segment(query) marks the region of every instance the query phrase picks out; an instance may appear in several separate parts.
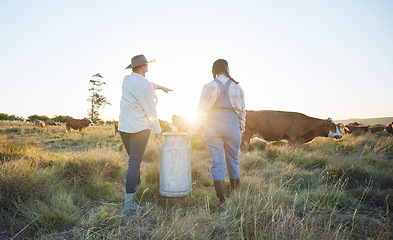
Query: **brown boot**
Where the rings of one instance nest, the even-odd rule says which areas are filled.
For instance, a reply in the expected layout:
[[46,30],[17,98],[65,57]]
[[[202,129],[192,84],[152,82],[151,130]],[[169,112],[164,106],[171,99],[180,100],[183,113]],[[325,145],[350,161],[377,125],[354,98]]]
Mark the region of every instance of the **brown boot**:
[[225,202],[225,180],[217,180],[219,181],[214,181],[214,185],[217,196],[222,204],[223,203]]
[[230,179],[230,181],[231,189],[234,190],[238,188],[239,188],[240,183],[240,179]]

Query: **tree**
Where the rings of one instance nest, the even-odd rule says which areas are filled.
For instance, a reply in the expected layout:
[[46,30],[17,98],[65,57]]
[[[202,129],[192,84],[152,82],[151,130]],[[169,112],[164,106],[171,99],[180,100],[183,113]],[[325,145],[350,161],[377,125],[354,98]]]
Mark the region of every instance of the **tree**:
[[0,120],[9,120],[9,115],[4,113],[0,113]]
[[8,120],[13,121],[25,121],[25,119],[21,116],[17,116],[13,114],[9,116]]
[[53,117],[52,120],[56,122],[58,122],[65,123],[68,118],[72,118],[71,116],[65,115],[57,115]]
[[9,115],[4,113],[0,113],[0,121],[4,120],[13,121],[24,121],[26,120],[22,117],[17,116],[13,114],[14,115]]
[[39,115],[36,114],[28,116],[27,121],[30,122],[35,122],[37,120],[45,121],[49,120],[49,117],[48,117],[44,115]]
[[93,79],[89,80],[89,81],[92,85],[92,86],[89,90],[91,93],[87,100],[90,104],[90,107],[88,111],[88,115],[93,122],[96,123],[100,120],[99,117],[99,111],[98,111],[101,107],[105,107],[105,105],[111,105],[107,99],[106,97],[99,93],[102,91],[102,85],[106,84],[102,79],[104,78],[98,73],[92,76]]

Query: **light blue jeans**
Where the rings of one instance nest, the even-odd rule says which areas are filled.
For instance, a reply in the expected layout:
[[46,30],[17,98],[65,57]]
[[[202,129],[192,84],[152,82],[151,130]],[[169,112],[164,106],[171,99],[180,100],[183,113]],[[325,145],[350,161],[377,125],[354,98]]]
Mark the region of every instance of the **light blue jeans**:
[[205,140],[208,148],[212,163],[211,172],[213,180],[225,180],[225,162],[230,179],[240,179],[239,164],[239,159],[238,161],[241,136],[237,114],[232,110],[216,110],[213,112],[209,113],[205,126]]

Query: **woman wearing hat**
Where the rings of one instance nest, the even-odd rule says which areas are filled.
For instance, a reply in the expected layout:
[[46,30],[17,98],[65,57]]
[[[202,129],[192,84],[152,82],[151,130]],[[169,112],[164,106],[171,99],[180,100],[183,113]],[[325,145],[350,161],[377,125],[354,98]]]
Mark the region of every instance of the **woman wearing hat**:
[[144,55],[136,55],[131,60],[131,64],[125,69],[132,69],[132,73],[124,77],[122,88],[122,94],[120,104],[119,124],[118,129],[125,148],[129,156],[129,164],[126,179],[126,185],[125,202],[123,210],[124,213],[132,213],[141,208],[135,201],[135,194],[137,185],[140,181],[140,167],[151,131],[157,134],[161,134],[161,130],[156,110],[157,98],[154,89],[160,89],[167,93],[172,90],[166,88],[149,82],[145,77],[146,72],[148,72],[148,64],[155,62],[155,60],[148,62]]
[[246,114],[245,109],[244,93],[238,82],[233,79],[229,74],[229,69],[227,61],[223,59],[217,59],[212,66],[212,71],[214,80],[208,83],[203,87],[198,108],[197,119],[188,133],[194,134],[197,130],[205,117],[205,141],[208,148],[212,163],[211,172],[217,196],[221,203],[225,202],[225,161],[230,179],[231,188],[234,189],[238,187],[240,183],[239,163],[238,158],[241,138],[241,134],[245,128],[245,118]]

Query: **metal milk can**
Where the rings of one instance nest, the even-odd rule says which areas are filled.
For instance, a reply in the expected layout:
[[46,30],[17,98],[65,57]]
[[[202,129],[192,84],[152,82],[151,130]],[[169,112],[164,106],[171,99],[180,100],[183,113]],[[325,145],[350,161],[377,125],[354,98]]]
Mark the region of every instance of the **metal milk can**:
[[161,195],[169,197],[178,197],[190,194],[192,189],[191,184],[191,147],[189,143],[187,143],[185,138],[187,134],[183,132],[169,132],[167,133],[162,133],[166,140],[159,146],[160,164],[160,187],[159,191]]

